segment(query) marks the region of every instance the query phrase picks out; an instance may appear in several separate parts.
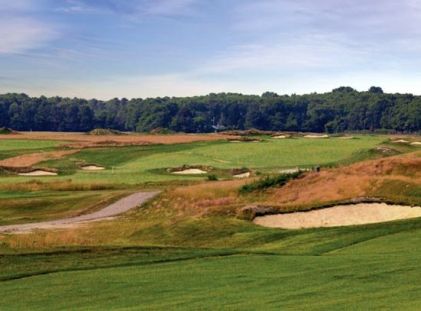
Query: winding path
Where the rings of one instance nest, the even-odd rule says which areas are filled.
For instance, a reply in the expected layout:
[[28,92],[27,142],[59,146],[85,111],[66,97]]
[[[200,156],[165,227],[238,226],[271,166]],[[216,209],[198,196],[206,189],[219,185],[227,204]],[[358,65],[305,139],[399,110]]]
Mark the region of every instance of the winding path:
[[110,205],[96,212],[89,214],[73,217],[50,221],[35,223],[20,224],[14,225],[0,226],[0,233],[17,233],[30,231],[38,229],[49,229],[64,228],[87,222],[95,221],[119,215],[144,203],[158,195],[160,192],[156,191],[154,192],[140,192],[133,194],[121,199]]

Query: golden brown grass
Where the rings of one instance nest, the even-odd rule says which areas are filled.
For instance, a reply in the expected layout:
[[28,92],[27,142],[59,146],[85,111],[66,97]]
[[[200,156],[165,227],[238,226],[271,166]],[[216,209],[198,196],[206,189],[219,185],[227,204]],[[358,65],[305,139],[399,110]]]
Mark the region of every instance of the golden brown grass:
[[144,144],[167,144],[188,143],[200,141],[212,141],[225,139],[229,136],[220,134],[178,134],[160,135],[134,134],[134,133],[126,135],[101,135],[103,136],[88,135],[84,133],[44,132],[21,132],[18,134],[0,135],[2,139],[16,139],[23,140],[27,139],[32,140],[47,140],[64,141],[76,143],[74,146],[81,146],[85,145],[92,146],[99,146],[97,145],[107,143],[123,145]]
[[376,190],[386,180],[397,180],[420,185],[421,183],[421,161],[420,152],[399,156],[367,161],[344,167],[323,170],[319,173],[312,172],[307,174],[302,178],[292,181],[282,188],[273,190],[267,201],[268,204],[274,204],[280,206],[286,206],[320,204],[335,201],[345,200],[372,195]]

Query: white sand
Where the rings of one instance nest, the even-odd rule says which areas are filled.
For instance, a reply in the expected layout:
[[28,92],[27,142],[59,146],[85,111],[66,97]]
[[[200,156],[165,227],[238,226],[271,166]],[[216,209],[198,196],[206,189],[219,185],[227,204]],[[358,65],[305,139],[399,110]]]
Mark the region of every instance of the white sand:
[[104,170],[105,168],[100,166],[92,165],[87,165],[89,166],[85,166],[81,167],[82,170],[91,171],[95,171]]
[[245,178],[249,178],[251,174],[250,172],[246,172],[246,173],[239,174],[232,176],[235,178],[241,179]]
[[289,137],[285,135],[280,135],[278,136],[274,136],[271,138],[278,139],[285,139]]
[[320,138],[329,138],[329,135],[307,135],[303,137],[308,138],[317,138],[315,139]]
[[306,212],[300,212],[287,214],[269,215],[255,218],[253,223],[266,227],[275,228],[294,229],[343,226],[358,225],[376,223],[412,218],[421,217],[421,207],[415,207],[395,205],[390,205],[382,203],[372,203],[368,204],[341,205],[333,207]]
[[34,171],[26,173],[20,173],[17,175],[22,176],[56,176],[57,174],[57,173],[41,170],[34,170]]
[[401,139],[400,140],[392,141],[394,143],[409,143],[409,141]]
[[198,169],[186,169],[186,170],[174,172],[171,174],[184,175],[196,175],[205,174],[208,172]]
[[412,142],[411,145],[416,146],[420,146],[421,144],[421,142]]

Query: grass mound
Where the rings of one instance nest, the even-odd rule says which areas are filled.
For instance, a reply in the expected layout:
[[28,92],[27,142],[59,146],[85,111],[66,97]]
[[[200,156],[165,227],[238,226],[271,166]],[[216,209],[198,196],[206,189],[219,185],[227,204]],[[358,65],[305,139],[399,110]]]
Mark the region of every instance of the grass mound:
[[17,133],[13,130],[9,128],[5,127],[0,127],[0,134],[3,135],[11,134],[15,134]]
[[106,129],[98,128],[99,129],[95,129],[87,133],[90,135],[102,136],[109,135],[122,135],[126,134],[122,132],[117,130],[110,129]]

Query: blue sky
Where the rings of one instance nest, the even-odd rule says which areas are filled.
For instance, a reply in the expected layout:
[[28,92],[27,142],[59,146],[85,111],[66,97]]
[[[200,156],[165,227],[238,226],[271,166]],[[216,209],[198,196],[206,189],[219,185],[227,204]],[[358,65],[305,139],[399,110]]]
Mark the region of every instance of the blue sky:
[[384,91],[421,94],[421,0],[341,0],[102,0],[0,0],[0,93],[23,92],[33,95],[62,96],[108,99],[118,97],[182,96],[206,94],[212,92],[239,92],[247,94],[259,94],[265,91],[274,91],[281,94],[290,93],[324,92],[342,85],[348,85],[364,91],[373,85],[383,86]]

